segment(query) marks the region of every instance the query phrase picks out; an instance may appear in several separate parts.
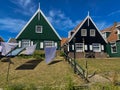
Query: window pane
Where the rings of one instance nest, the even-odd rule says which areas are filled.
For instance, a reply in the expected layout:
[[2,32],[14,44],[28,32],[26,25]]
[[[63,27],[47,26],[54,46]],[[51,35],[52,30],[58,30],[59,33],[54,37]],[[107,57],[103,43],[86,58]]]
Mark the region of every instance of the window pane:
[[45,47],[50,47],[55,46],[54,41],[45,41],[44,44],[45,42]]
[[25,47],[30,46],[30,40],[22,40],[22,47]]
[[43,27],[39,25],[37,25],[35,31],[36,29],[36,33],[42,33],[42,31]]
[[87,29],[81,29],[81,36],[87,36]]
[[95,36],[95,29],[90,29],[90,36]]
[[92,44],[93,46],[93,51],[96,52],[100,52],[101,50],[100,44],[98,43],[94,43]]
[[116,43],[111,43],[111,51],[112,53],[116,53],[117,51]]
[[83,43],[76,43],[75,45],[76,47],[76,51],[83,51]]

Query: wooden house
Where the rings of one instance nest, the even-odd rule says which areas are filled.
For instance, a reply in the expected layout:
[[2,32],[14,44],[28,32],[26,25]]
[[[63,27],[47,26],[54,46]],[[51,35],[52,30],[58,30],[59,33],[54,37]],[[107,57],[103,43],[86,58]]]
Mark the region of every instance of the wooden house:
[[37,43],[37,48],[35,49],[39,50],[43,50],[44,48],[44,47],[48,46],[49,47],[56,46],[58,50],[59,48],[60,50],[61,42],[61,38],[54,28],[48,20],[40,8],[38,8],[38,9],[32,17],[23,28],[16,37],[17,42],[19,43],[19,47],[23,47],[30,46]]
[[108,49],[106,49],[109,56],[110,57],[120,57],[120,23],[114,23],[113,25],[101,31],[102,32],[103,36],[108,42],[107,47],[106,48]]
[[90,57],[107,57],[106,51],[106,47],[107,41],[103,38],[102,34],[95,24],[91,17],[89,15],[76,27],[75,28],[75,29],[69,32],[69,40],[67,42],[68,52],[69,50],[69,56],[73,56],[72,57],[74,56],[74,50],[77,58]]

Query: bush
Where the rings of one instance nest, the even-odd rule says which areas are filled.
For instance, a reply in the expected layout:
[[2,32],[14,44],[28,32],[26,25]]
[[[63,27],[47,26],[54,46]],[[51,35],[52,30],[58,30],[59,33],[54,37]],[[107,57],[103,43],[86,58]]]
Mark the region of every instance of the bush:
[[45,58],[45,54],[44,53],[38,54],[40,53],[34,53],[33,56],[33,58],[40,59],[41,59]]
[[61,51],[60,54],[60,56],[64,57],[65,56],[63,51]]

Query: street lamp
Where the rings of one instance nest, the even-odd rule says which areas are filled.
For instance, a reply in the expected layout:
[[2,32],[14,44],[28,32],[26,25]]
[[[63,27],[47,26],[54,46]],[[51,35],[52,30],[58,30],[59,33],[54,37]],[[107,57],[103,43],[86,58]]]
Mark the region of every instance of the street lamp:
[[74,36],[73,40],[74,46],[74,73],[76,73],[76,61],[75,63],[76,55],[76,47],[75,46],[76,38]]

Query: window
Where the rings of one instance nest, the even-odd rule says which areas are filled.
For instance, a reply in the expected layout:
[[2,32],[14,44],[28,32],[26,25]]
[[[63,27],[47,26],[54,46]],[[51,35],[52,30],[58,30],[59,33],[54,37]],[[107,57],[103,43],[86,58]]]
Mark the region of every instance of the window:
[[116,53],[117,51],[116,43],[111,43],[111,51],[112,53]]
[[82,52],[83,50],[83,43],[75,43],[76,51],[77,52]]
[[90,36],[95,36],[95,29],[90,29]]
[[101,52],[101,45],[98,43],[93,43],[92,45],[94,53],[95,52]]
[[36,31],[36,33],[42,33],[42,31],[43,27],[39,25],[37,25],[35,29]]
[[87,36],[87,29],[81,29],[81,36]]
[[30,46],[30,40],[22,40],[22,47],[25,47]]
[[55,46],[54,41],[44,41],[45,47],[51,47]]

